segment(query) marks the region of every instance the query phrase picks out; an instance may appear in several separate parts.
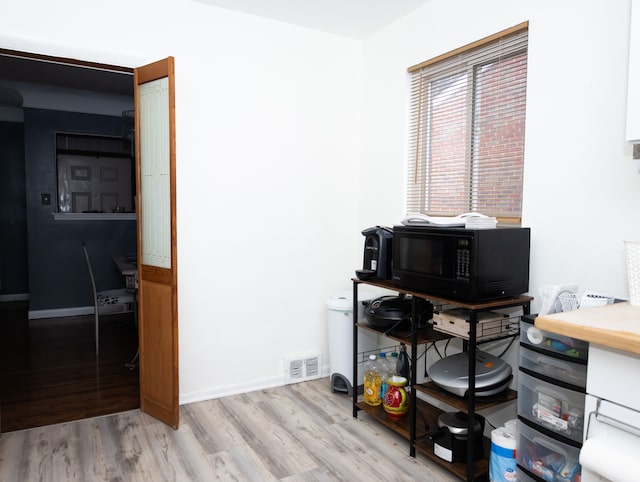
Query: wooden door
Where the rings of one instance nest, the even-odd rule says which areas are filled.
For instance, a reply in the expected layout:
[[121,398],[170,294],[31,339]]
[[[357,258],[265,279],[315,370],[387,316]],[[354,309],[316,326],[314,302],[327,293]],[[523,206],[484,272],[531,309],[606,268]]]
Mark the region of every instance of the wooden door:
[[178,428],[179,420],[177,265],[176,231],[175,172],[175,112],[174,89],[174,58],[169,58],[135,69],[134,80],[137,191],[139,287],[140,399],[141,410],[157,418],[174,428]]

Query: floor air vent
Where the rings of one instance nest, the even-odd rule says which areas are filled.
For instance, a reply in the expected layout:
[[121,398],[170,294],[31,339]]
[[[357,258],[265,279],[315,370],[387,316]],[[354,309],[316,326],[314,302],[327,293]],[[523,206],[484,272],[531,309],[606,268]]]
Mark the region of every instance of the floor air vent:
[[319,378],[321,375],[321,354],[314,354],[305,356],[285,358],[284,366],[285,384],[289,384]]

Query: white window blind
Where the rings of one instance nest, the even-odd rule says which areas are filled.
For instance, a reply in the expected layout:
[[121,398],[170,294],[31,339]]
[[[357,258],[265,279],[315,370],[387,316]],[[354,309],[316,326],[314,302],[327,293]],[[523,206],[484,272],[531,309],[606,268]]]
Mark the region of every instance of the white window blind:
[[407,186],[407,212],[449,216],[474,211],[497,217],[502,221],[520,222],[522,202],[523,164],[526,100],[527,54],[528,30],[525,23],[416,66],[409,68],[410,82],[409,164]]

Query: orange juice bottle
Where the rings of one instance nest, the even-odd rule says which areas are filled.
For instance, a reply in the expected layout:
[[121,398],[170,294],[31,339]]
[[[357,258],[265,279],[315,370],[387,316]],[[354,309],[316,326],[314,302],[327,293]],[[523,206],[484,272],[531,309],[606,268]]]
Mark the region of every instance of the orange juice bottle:
[[369,405],[374,406],[378,406],[382,403],[382,399],[380,397],[380,389],[382,380],[377,361],[376,355],[371,354],[367,362],[365,362],[364,371],[364,402]]

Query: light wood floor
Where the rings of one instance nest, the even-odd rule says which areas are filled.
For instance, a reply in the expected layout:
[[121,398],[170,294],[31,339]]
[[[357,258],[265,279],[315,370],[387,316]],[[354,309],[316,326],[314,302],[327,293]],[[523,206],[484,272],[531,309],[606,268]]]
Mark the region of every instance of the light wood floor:
[[246,481],[415,481],[446,482],[459,480],[419,454],[414,459],[409,456],[407,443],[363,413],[356,419],[352,418],[350,398],[342,393],[331,393],[328,378],[181,406],[181,426],[176,432],[137,410],[78,421],[6,433],[0,435],[0,482],[39,481],[43,482],[90,481]]

